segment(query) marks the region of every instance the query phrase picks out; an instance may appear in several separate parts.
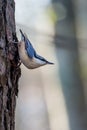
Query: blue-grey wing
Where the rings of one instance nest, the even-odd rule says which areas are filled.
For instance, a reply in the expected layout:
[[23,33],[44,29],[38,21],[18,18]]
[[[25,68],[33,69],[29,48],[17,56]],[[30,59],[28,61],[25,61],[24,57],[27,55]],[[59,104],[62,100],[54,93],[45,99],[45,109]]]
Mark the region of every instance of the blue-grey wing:
[[35,52],[34,54],[36,58],[37,58],[49,64],[55,64],[51,62],[50,62],[43,57],[39,55]]
[[43,61],[45,61],[45,57],[44,59],[43,57],[39,55],[35,52],[35,57],[42,60]]
[[25,44],[26,51],[29,57],[31,58],[35,57],[34,56],[35,51],[32,45],[28,39],[26,39]]

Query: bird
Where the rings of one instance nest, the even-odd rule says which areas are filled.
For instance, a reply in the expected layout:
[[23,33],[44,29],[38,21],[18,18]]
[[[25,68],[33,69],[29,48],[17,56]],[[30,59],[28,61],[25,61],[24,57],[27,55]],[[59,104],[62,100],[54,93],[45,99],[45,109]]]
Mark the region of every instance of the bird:
[[51,65],[55,63],[50,62],[41,56],[37,54],[37,53],[30,41],[25,33],[23,33],[21,29],[19,30],[21,34],[21,39],[19,43],[18,44],[18,50],[20,59],[23,64],[29,69],[34,69],[48,64]]

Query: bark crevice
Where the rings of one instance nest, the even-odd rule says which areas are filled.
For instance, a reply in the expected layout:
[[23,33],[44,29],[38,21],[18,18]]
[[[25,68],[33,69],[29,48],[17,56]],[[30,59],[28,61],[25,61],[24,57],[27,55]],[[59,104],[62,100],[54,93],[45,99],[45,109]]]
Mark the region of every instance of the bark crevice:
[[18,94],[18,84],[19,78],[21,74],[20,66],[19,68],[18,66],[19,62],[19,58],[17,45],[16,45],[11,41],[15,41],[18,42],[18,40],[16,36],[15,18],[15,5],[14,0],[0,0],[0,130],[15,130],[15,113],[16,101],[16,97]]

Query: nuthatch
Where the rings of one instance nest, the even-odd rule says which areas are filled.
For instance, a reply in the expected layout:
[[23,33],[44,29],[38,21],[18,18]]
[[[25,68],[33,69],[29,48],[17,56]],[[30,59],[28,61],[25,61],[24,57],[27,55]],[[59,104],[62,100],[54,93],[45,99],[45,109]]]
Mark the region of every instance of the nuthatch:
[[18,44],[18,46],[19,56],[22,63],[29,69],[34,69],[47,64],[54,64],[48,61],[44,58],[38,55],[33,47],[31,43],[26,35],[27,34],[24,34],[20,29],[21,36],[21,40]]

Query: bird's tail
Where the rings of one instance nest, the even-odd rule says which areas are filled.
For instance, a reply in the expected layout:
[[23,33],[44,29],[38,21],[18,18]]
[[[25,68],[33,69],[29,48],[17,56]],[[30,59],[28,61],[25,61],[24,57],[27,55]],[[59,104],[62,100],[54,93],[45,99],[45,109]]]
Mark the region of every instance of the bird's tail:
[[47,64],[53,65],[55,63],[47,61]]

